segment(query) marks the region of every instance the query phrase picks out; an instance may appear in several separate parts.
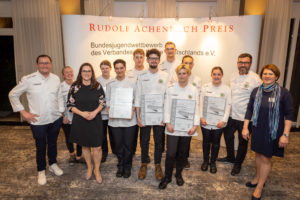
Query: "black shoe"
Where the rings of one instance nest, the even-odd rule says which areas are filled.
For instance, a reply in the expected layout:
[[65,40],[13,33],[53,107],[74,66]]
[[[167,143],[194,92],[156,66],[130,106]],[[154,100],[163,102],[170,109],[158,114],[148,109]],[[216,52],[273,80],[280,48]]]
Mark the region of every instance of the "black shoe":
[[102,163],[106,162],[107,156],[103,156],[101,160],[101,164]]
[[214,162],[210,164],[210,172],[214,174],[215,173],[217,172],[216,164]]
[[250,199],[255,200],[261,200],[261,197],[257,198],[252,195],[252,198]]
[[121,177],[122,177],[124,172],[123,171],[122,169],[118,169],[116,175],[116,177],[120,178]]
[[256,184],[252,184],[250,180],[249,182],[248,182],[245,184],[247,187],[254,188],[258,185]]
[[207,171],[208,169],[208,165],[209,165],[208,161],[204,161],[201,166],[201,170],[203,171]]
[[190,162],[188,160],[188,158],[184,164],[184,169],[189,169],[190,167]]
[[224,158],[218,158],[217,161],[221,162],[225,162],[234,163],[234,159],[231,159],[227,157],[222,157]]
[[235,163],[231,172],[231,175],[234,176],[237,174],[239,174],[241,169],[241,164],[239,164]]
[[178,186],[182,186],[184,184],[184,180],[183,180],[182,176],[178,176],[177,178],[176,176],[176,182]]
[[82,157],[79,158],[81,159],[76,159],[76,163],[86,164],[85,159]]
[[165,189],[167,186],[171,181],[171,180],[167,178],[163,178],[158,187],[160,189]]
[[125,171],[123,174],[123,178],[129,178],[131,176],[131,172],[129,171]]

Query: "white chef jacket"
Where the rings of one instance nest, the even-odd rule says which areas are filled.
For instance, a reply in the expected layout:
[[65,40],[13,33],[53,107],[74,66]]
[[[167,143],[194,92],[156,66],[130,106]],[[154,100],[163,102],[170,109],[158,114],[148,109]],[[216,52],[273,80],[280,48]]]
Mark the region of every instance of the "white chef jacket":
[[[204,98],[205,96],[218,97],[226,98],[225,111],[224,115],[221,121],[225,122],[225,127],[228,120],[230,114],[231,104],[231,89],[226,85],[222,84],[217,87],[215,86],[211,83],[207,83],[203,85],[201,89],[200,100],[200,118],[203,118],[203,108]],[[201,125],[203,128],[210,129],[220,129],[215,126],[211,125],[205,125],[207,126]]]
[[135,67],[131,69],[127,71],[126,70],[126,75],[127,77],[135,82],[136,82],[139,75],[147,70],[144,66],[144,69],[142,70],[137,70]]
[[[189,78],[189,83],[196,87],[198,90],[198,94],[200,95],[202,83],[201,78],[200,78],[194,74],[192,73]],[[176,72],[175,72],[170,79],[171,84],[175,84],[173,83],[178,82],[178,78]]]
[[231,115],[232,119],[238,120],[240,121],[244,121],[245,115],[252,90],[257,87],[261,84],[261,80],[257,74],[251,71],[249,71],[247,75],[240,75],[239,72],[235,72],[231,77],[230,81],[230,85],[232,92],[232,106]]
[[[127,77],[126,77],[121,81],[117,80],[116,78],[107,84],[106,103],[107,107],[111,107],[110,106],[111,97],[110,99],[111,93],[111,88],[133,88],[133,107],[135,107],[134,100],[135,95],[136,91],[136,87],[135,82],[131,80]],[[136,113],[134,113],[133,116],[133,118],[129,120],[130,119],[119,119],[113,118],[115,119],[109,119],[108,125],[114,127],[129,127],[133,126],[137,124],[136,115]]]
[[180,64],[181,64],[181,62],[175,59],[173,62],[169,62],[166,60],[165,60],[160,64],[159,68],[161,71],[165,71],[166,72],[170,75],[174,74],[175,73],[176,75],[175,69],[176,71],[176,67]]
[[135,106],[137,107],[141,107],[141,99],[142,95],[147,94],[159,94],[164,95],[166,90],[170,83],[169,82],[169,75],[165,72],[159,70],[155,73],[151,73],[148,69],[146,71],[138,76],[137,85],[137,90],[135,100]]
[[64,107],[65,111],[64,112],[64,116],[70,121],[69,124],[73,123],[72,122],[73,117],[73,113],[69,111],[67,107],[68,95],[70,89],[70,85],[65,82],[67,81],[63,81],[60,85],[60,92],[63,98],[64,102]]
[[21,103],[19,97],[25,92],[27,97],[29,108],[30,113],[39,115],[39,117],[36,117],[37,121],[35,122],[31,122],[32,125],[43,125],[47,124],[52,123],[62,116],[61,113],[64,112],[64,104],[62,95],[59,92],[60,85],[60,81],[59,77],[54,74],[50,73],[48,77],[46,78],[38,71],[23,77],[17,86],[12,89],[9,94],[9,98],[14,112],[18,112],[25,109]]
[[[104,91],[104,92],[106,96],[106,88],[107,84],[113,80],[115,79],[111,77],[113,76],[108,77],[110,78],[109,79],[105,79],[101,74],[98,78],[97,76],[97,80],[101,85]],[[109,119],[108,114],[108,109],[106,105],[102,110],[101,113],[102,120],[107,120]]]
[[[175,99],[186,99],[195,100],[196,102],[195,112],[194,117],[194,125],[198,126],[200,122],[199,107],[199,96],[197,88],[189,83],[186,87],[183,88],[179,86],[178,82],[175,83],[175,84],[171,86],[166,90],[164,112],[164,123],[170,123],[171,117],[171,112],[172,100]],[[178,131],[174,130],[174,133],[172,133],[168,132],[166,127],[165,132],[166,134],[174,136],[185,136],[191,136],[186,132]],[[195,132],[192,136],[197,136],[197,132]]]

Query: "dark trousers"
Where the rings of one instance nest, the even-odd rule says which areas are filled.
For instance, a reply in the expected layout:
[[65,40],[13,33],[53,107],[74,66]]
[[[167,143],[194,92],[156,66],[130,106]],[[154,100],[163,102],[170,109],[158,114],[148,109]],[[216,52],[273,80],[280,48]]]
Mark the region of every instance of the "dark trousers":
[[32,132],[34,140],[35,138],[36,150],[36,155],[37,171],[41,171],[46,169],[46,150],[48,144],[48,147],[47,152],[49,165],[51,165],[57,162],[56,160],[57,154],[57,140],[60,129],[62,122],[62,118],[58,119],[52,123],[44,125],[30,125]]
[[180,177],[184,166],[184,162],[186,159],[187,152],[189,148],[190,140],[191,142],[191,137],[174,136],[168,135],[167,136],[167,150],[165,164],[165,177],[169,179],[173,178],[172,177],[173,167],[175,160],[176,162],[176,177]]
[[164,143],[163,142],[163,137],[165,137],[165,136],[164,132],[165,128],[164,126],[155,125],[155,126],[149,126],[141,127],[140,130],[140,144],[142,155],[141,157],[142,163],[148,163],[150,162],[149,151],[149,143],[150,139],[151,129],[153,127],[153,134],[155,145],[154,158],[155,164],[160,164],[161,162],[162,152]]
[[[243,121],[235,120],[230,117],[228,121],[227,125],[224,129],[224,137],[226,145],[227,155],[228,158],[236,161],[235,162],[235,163],[240,164],[242,164],[245,158],[247,152],[248,142],[247,140],[243,139],[242,134],[243,125]],[[239,143],[236,157],[235,158],[234,151],[234,135],[235,131],[239,131],[238,132]],[[249,122],[249,130],[251,133],[251,127]]]
[[218,156],[220,145],[220,140],[222,133],[223,130],[221,129],[208,129],[201,127],[203,138],[203,155],[204,161],[209,162],[209,156],[211,151],[210,163],[215,163],[216,160]]
[[136,152],[138,138],[139,130],[139,126],[136,126],[135,139],[134,147],[133,152],[134,155]]
[[135,138],[136,124],[135,126],[127,127],[111,127],[114,140],[114,142],[116,154],[118,158],[118,166],[117,164],[118,169],[121,169],[125,171],[130,172],[131,171],[133,154],[134,144]]
[[[107,134],[109,135],[109,139],[112,152],[115,154],[116,154],[115,149],[114,141],[112,131],[110,126],[108,126],[108,120],[102,120],[103,126],[103,134],[104,132],[103,136],[103,140],[102,149],[103,157],[107,157],[108,153],[108,147]],[[108,129],[108,134],[107,132]]]
[[[69,153],[73,153],[74,151],[74,147],[73,143],[70,143],[69,140],[71,129],[71,124],[62,124],[62,128],[65,135],[65,140],[67,148],[69,152]],[[79,157],[82,155],[82,147],[80,145],[76,144],[76,156]]]

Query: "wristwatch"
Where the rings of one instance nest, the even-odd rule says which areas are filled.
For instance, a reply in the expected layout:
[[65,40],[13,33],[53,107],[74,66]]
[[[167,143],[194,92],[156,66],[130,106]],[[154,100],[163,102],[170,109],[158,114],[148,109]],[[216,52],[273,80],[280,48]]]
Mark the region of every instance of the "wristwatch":
[[284,136],[288,138],[289,136],[289,134],[283,133]]

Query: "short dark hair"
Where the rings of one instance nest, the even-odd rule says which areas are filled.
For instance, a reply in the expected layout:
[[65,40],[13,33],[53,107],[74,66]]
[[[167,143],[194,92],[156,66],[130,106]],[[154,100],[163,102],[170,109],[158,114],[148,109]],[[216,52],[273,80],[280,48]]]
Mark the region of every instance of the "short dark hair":
[[185,55],[184,57],[183,55],[182,62],[182,64],[185,58],[190,58],[194,61],[193,57],[190,55]]
[[38,64],[39,59],[43,57],[47,57],[50,61],[52,64],[52,60],[50,56],[45,54],[43,54],[39,55],[36,59],[36,63]]
[[212,68],[211,72],[212,74],[214,70],[220,70],[223,76],[224,74],[223,75],[223,70],[220,66],[216,66]]
[[271,64],[266,64],[268,65],[264,65],[262,69],[261,68],[260,77],[262,80],[262,76],[265,69],[271,70],[275,75],[278,79],[280,76],[280,72],[279,68],[275,65]]
[[147,50],[146,55],[146,56],[148,59],[151,54],[156,54],[159,58],[159,60],[161,56],[161,52],[157,49],[149,49],[151,50]]
[[94,74],[93,66],[89,63],[84,63],[80,66],[79,70],[79,74],[78,72],[77,78],[75,82],[75,83],[77,86],[81,86],[83,84],[82,81],[82,76],[81,74],[84,66],[88,66],[91,70],[92,74],[91,80],[91,84],[90,88],[93,89],[95,89],[99,87],[99,83],[97,81],[95,77],[95,72]]
[[106,65],[110,67],[111,68],[112,67],[110,61],[106,60],[104,60],[100,63],[99,67],[100,65],[100,69],[102,65]]
[[118,59],[114,61],[113,64],[115,68],[116,64],[120,64],[119,63],[123,64],[126,69],[126,62],[122,59]]
[[250,63],[252,63],[252,55],[248,53],[243,53],[239,55],[238,58],[238,59],[241,58],[246,58],[246,57],[250,58]]

